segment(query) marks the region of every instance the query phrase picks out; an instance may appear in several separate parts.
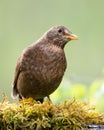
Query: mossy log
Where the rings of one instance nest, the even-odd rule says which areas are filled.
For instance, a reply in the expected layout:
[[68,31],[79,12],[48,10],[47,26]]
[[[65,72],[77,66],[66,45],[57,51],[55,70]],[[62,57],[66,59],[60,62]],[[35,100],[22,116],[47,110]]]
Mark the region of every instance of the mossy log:
[[[17,103],[10,103],[6,97],[2,103],[0,103],[0,130],[85,130],[89,129],[91,130],[90,127],[89,128],[87,127],[93,125],[92,124],[95,126],[99,124],[100,126],[104,125],[104,114],[102,113],[98,113],[95,111],[95,107],[89,105],[89,103],[78,101],[74,98],[71,100],[64,101],[64,102],[57,105],[50,103],[48,100],[41,104],[40,102],[37,102],[31,98],[22,100]],[[99,129],[95,129],[93,130],[97,130]]]

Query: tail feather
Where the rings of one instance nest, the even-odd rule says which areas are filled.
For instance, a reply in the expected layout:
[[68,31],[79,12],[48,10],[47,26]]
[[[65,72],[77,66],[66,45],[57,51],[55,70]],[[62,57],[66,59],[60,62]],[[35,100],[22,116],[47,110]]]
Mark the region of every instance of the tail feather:
[[13,87],[13,90],[12,91],[11,96],[14,100],[17,96],[18,98],[18,91],[16,87],[14,85]]

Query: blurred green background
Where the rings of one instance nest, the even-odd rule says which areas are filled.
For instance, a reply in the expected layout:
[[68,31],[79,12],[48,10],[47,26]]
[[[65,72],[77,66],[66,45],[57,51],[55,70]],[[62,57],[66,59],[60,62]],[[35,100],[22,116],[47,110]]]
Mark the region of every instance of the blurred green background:
[[51,97],[53,102],[57,102],[74,97],[74,96],[80,100],[87,100],[92,102],[96,104],[99,111],[104,111],[104,35],[104,25],[103,27],[104,21],[104,0],[66,0],[62,1],[58,0],[51,0],[53,1],[45,0],[44,1],[38,0],[0,0],[0,94],[0,100],[2,100],[2,93],[6,93],[10,98],[12,87],[11,89],[13,78],[14,72],[17,60],[18,57],[24,48],[35,41],[40,38],[42,34],[54,25],[63,25],[70,29],[74,34],[78,35],[79,39],[78,41],[72,41],[66,45],[65,50],[66,55],[68,64],[66,72],[63,80],[59,88]]

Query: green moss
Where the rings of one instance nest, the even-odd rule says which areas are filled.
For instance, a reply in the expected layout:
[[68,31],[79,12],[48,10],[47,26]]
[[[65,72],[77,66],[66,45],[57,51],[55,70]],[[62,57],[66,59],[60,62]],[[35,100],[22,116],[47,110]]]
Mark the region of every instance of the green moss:
[[43,130],[70,130],[79,130],[82,128],[87,128],[88,125],[93,124],[104,124],[104,114],[97,113],[95,112],[95,108],[89,105],[88,103],[84,102],[80,102],[75,99],[64,101],[64,102],[57,105],[52,104],[48,101],[46,101],[42,104],[39,102],[37,102],[31,98],[27,99],[24,99],[17,103],[8,103],[10,102],[6,99],[1,103],[0,104],[0,130]]

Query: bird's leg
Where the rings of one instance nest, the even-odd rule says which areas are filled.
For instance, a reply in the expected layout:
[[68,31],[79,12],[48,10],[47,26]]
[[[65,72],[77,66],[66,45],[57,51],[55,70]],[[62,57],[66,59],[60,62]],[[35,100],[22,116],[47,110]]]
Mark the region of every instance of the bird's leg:
[[37,99],[36,101],[40,101],[42,104],[44,100],[44,98],[39,98],[41,99]]
[[[42,104],[44,102],[45,98],[39,98],[41,99],[37,99],[36,101],[40,101]],[[49,96],[46,97],[51,104],[52,102]]]
[[25,98],[19,94],[18,97],[19,101]]
[[51,104],[52,102],[49,95],[48,94],[47,99],[48,99]]

